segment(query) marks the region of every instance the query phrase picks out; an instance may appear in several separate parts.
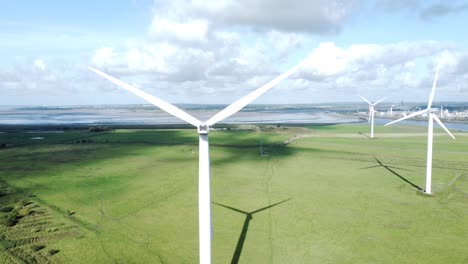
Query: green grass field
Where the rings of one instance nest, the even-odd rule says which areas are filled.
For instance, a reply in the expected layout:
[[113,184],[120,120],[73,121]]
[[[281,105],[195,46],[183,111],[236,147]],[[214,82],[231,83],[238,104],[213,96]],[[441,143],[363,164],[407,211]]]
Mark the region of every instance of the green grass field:
[[[422,195],[417,189],[425,187],[426,128],[412,126],[376,127],[376,139],[370,141],[366,136],[369,131],[367,124],[353,125],[319,126],[246,130],[214,131],[210,133],[213,216],[213,263],[468,263],[468,133],[455,133],[456,142],[437,129],[434,141],[433,196]],[[198,137],[195,130],[118,130],[103,133],[76,132],[54,133],[0,133],[0,142],[15,146],[0,150],[0,207],[5,209],[0,215],[4,225],[0,226],[0,263],[198,263]],[[5,224],[14,212],[18,216],[11,227]],[[264,155],[260,155],[259,142],[263,145]],[[86,143],[75,143],[83,139],[91,141]],[[45,137],[39,141],[32,137]],[[294,138],[288,145],[282,144]]]

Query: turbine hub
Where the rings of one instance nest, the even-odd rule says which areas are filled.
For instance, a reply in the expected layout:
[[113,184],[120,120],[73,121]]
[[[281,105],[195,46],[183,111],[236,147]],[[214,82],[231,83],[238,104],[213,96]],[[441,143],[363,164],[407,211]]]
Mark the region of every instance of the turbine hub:
[[205,123],[202,123],[198,126],[197,131],[198,129],[198,134],[208,134],[209,132],[209,125]]

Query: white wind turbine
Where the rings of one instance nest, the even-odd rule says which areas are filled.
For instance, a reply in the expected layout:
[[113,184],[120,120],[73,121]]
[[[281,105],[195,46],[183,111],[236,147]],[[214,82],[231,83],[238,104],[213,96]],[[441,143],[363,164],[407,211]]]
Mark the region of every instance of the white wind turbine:
[[396,105],[391,105],[390,110],[390,117],[393,117],[393,107]]
[[377,104],[384,100],[385,99],[382,99],[376,102],[372,103],[364,97],[360,96],[361,98],[369,104],[369,115],[368,122],[372,123],[371,124],[371,138],[374,138],[374,117],[375,109],[374,109]]
[[445,126],[434,113],[438,110],[432,110],[431,108],[434,96],[440,67],[438,67],[436,73],[431,93],[429,99],[427,108],[423,110],[410,114],[404,117],[385,124],[385,126],[407,119],[420,115],[427,113],[428,115],[428,132],[427,155],[426,180],[426,187],[424,191],[426,193],[431,194],[431,188],[432,166],[433,139],[433,127],[434,119],[454,140],[455,138],[453,135]]
[[196,127],[199,135],[199,188],[198,192],[199,198],[199,259],[200,263],[205,264],[211,263],[211,208],[210,185],[210,165],[209,150],[208,135],[210,127],[222,120],[234,114],[250,103],[283,80],[298,70],[305,62],[303,62],[284,73],[257,89],[228,106],[216,114],[207,121],[203,122],[185,112],[173,105],[119,80],[105,73],[91,67],[87,67],[92,71],[113,83],[144,99],[164,111]]

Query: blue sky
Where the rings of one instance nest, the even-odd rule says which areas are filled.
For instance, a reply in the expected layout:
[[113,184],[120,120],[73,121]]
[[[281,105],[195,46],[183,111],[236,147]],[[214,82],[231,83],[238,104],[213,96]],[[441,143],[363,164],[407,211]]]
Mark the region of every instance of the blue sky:
[[468,101],[468,37],[464,28],[467,24],[468,4],[464,1],[377,0],[373,1],[278,0],[222,1],[195,0],[151,1],[147,0],[113,1],[4,1],[0,10],[0,86],[3,105],[47,105],[145,103],[113,86],[87,70],[88,65],[98,68],[171,102],[178,103],[229,103],[273,78],[281,72],[305,59],[307,63],[301,71],[259,99],[256,103],[314,103],[340,101],[359,101],[358,93],[373,99],[384,97],[391,101],[425,101],[428,96],[436,65],[442,65],[436,101]]

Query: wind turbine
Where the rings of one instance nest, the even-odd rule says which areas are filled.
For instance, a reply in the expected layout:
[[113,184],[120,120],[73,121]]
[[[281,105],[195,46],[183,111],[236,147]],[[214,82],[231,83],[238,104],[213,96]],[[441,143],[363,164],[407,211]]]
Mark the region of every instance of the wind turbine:
[[304,61],[267,83],[231,104],[216,114],[205,122],[201,121],[185,112],[173,105],[119,80],[103,72],[91,67],[87,67],[92,71],[120,87],[142,98],[166,112],[196,127],[199,135],[199,206],[199,261],[203,264],[211,263],[211,213],[210,180],[210,165],[208,135],[211,126],[234,114],[263,94],[298,70],[306,61]]
[[360,96],[361,98],[369,104],[369,115],[368,122],[372,123],[371,124],[371,139],[374,138],[374,114],[375,110],[374,109],[377,104],[384,100],[385,99],[382,99],[376,102],[372,103],[364,97]]
[[436,72],[435,77],[429,99],[428,103],[427,108],[420,111],[415,112],[404,117],[385,124],[385,126],[393,124],[419,115],[428,114],[428,132],[427,155],[426,180],[426,187],[424,191],[426,193],[431,194],[432,161],[433,143],[433,127],[434,119],[448,134],[448,135],[455,139],[453,135],[440,120],[434,113],[438,110],[433,110],[431,108],[434,96],[440,67],[438,67]]

